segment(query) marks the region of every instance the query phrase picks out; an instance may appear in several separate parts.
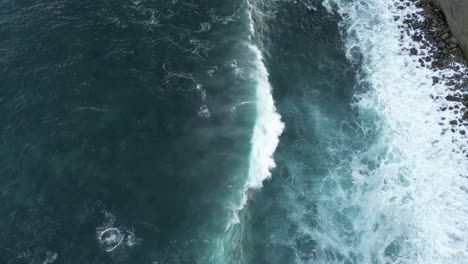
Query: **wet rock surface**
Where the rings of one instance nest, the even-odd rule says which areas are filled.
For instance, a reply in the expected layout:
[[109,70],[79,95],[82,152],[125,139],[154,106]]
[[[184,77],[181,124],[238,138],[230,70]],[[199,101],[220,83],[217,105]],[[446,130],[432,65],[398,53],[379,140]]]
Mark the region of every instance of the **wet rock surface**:
[[[430,69],[435,73],[432,77],[432,85],[442,84],[448,88],[450,92],[445,98],[447,103],[440,108],[441,111],[452,111],[457,118],[450,119],[448,124],[453,132],[459,131],[460,134],[465,135],[465,131],[464,127],[468,126],[468,63],[464,56],[457,39],[451,35],[449,27],[442,11],[430,0],[415,0],[405,1],[401,0],[396,2],[400,11],[413,5],[417,7],[417,12],[407,16],[403,19],[402,34],[410,35],[416,46],[407,50],[408,53],[413,56],[421,56],[418,60],[421,67],[425,67]],[[439,75],[438,72],[443,72],[450,69],[452,74],[445,74]]]

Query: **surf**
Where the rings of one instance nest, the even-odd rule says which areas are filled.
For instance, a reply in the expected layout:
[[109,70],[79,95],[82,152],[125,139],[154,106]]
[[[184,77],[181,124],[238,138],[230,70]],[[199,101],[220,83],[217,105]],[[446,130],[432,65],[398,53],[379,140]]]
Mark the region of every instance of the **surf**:
[[[345,51],[349,60],[361,64],[361,69],[357,76],[361,83],[368,83],[372,88],[368,94],[356,94],[356,106],[364,116],[369,110],[380,117],[376,124],[381,136],[365,151],[355,154],[350,164],[351,176],[338,176],[351,181],[351,187],[336,184],[330,195],[322,195],[319,204],[319,222],[322,228],[314,234],[320,244],[346,259],[359,263],[467,263],[468,231],[468,212],[464,206],[468,201],[466,172],[468,168],[463,150],[466,146],[461,134],[446,132],[443,121],[454,117],[449,113],[438,110],[445,102],[441,99],[450,94],[449,88],[443,84],[433,84],[431,77],[454,74],[449,71],[437,71],[419,66],[417,58],[411,57],[407,51],[416,44],[405,34],[402,19],[394,19],[398,14],[402,17],[416,13],[416,8],[410,1],[404,12],[396,7],[393,1],[374,0],[363,2],[332,0],[323,3],[330,12],[338,12],[342,18],[341,25],[345,42]],[[344,224],[332,217],[337,214],[344,216],[352,232],[337,232],[335,225]],[[340,182],[336,178],[328,177],[325,181]],[[323,262],[334,263],[331,259],[323,256]]]
[[250,78],[255,82],[256,92],[256,119],[251,140],[251,150],[249,158],[249,166],[246,181],[241,191],[241,201],[234,209],[234,216],[227,228],[234,224],[241,223],[238,214],[246,205],[251,190],[260,189],[263,185],[263,181],[271,177],[271,170],[275,168],[274,153],[279,143],[279,139],[284,129],[284,124],[281,120],[281,117],[276,110],[275,104],[272,93],[272,88],[269,79],[269,73],[263,61],[263,57],[262,52],[259,47],[255,42],[256,26],[253,18],[254,4],[247,0],[247,14],[249,26],[249,41],[246,45],[247,49],[252,55],[252,60],[254,71],[250,73]]

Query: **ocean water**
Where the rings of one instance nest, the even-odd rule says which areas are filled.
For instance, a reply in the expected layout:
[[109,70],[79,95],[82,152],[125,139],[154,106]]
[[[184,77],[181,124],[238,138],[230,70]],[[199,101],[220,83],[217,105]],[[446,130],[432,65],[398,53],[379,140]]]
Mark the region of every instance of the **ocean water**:
[[279,263],[468,263],[468,211],[466,137],[446,129],[452,113],[438,111],[450,89],[442,84],[432,85],[432,76],[452,75],[449,71],[435,72],[422,66],[404,50],[417,45],[404,33],[403,17],[418,10],[411,1],[375,0],[361,1],[339,0],[64,0],[32,1],[0,0],[0,263],[12,264],[91,263],[167,264],[178,263]]

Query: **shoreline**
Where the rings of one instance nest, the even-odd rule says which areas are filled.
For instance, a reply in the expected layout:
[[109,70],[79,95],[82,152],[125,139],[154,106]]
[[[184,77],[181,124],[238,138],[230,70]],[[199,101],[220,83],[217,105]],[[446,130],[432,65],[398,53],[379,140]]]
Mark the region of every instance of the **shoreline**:
[[[451,132],[460,134],[463,136],[467,135],[468,121],[468,62],[465,58],[456,38],[451,35],[450,30],[443,13],[431,0],[410,0],[397,3],[397,9],[402,10],[413,5],[417,8],[417,12],[409,14],[402,18],[403,25],[400,25],[402,34],[407,34],[414,42],[416,46],[409,49],[404,48],[410,55],[415,57],[421,66],[429,69],[433,71],[432,81],[432,85],[440,84],[446,86],[449,92],[443,99],[444,103],[439,107],[440,111],[451,111],[452,114],[448,121],[443,116],[440,124],[444,126],[447,125]],[[432,96],[434,100],[441,99],[437,96]],[[395,20],[401,19],[399,16],[395,16]],[[442,71],[442,75],[438,74]]]

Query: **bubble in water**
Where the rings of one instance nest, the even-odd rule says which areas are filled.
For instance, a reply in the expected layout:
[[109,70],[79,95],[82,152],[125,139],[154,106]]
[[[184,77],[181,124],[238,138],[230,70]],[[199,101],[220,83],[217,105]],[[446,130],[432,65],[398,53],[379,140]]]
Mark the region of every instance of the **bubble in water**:
[[120,226],[117,228],[115,224],[116,219],[113,215],[105,211],[105,223],[101,226],[96,229],[97,235],[97,239],[102,248],[107,252],[117,251],[121,253],[128,247],[132,247],[139,243],[141,239],[136,238],[134,230],[131,228]]
[[99,236],[99,241],[104,248],[107,252],[111,252],[112,251],[119,246],[124,238],[124,236],[121,231],[117,228],[108,228],[101,232]]

